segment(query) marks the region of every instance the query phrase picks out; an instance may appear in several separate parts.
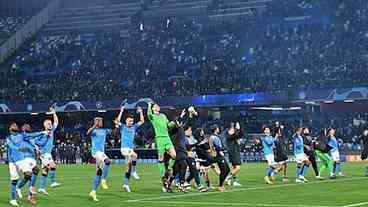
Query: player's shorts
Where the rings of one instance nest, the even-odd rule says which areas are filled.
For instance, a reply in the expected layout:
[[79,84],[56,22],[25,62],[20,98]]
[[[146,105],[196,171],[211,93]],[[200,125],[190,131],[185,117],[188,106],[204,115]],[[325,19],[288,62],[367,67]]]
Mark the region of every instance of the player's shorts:
[[121,148],[121,153],[124,157],[128,158],[130,156],[134,153],[134,150],[130,148]]
[[105,164],[104,160],[108,158],[108,157],[105,153],[101,151],[97,151],[96,153],[92,155],[96,162],[96,167],[101,168],[99,169],[103,169],[103,168]]
[[265,158],[269,166],[275,166],[276,164],[274,157],[274,154],[267,154],[269,155],[265,155]]
[[170,138],[168,137],[160,137],[155,139],[156,143],[156,147],[159,155],[163,156],[165,152],[169,150],[170,149],[174,148],[173,144],[172,143]]
[[229,160],[232,165],[234,165],[238,166],[242,164],[241,159],[240,152],[229,152]]
[[51,154],[49,153],[45,153],[44,155],[43,153],[40,157],[42,165],[42,168],[45,167],[49,166],[53,161],[54,163],[54,161]]
[[331,157],[334,162],[336,162],[340,161],[340,155],[338,151],[333,151],[335,152],[331,152]]
[[33,168],[37,165],[36,160],[32,158],[26,158],[20,161],[17,161],[15,164],[19,170],[23,173],[28,172],[32,172]]
[[308,160],[308,156],[307,158],[306,154],[302,153],[300,154],[296,154],[295,157],[296,159],[296,163],[300,163],[299,164],[304,162],[304,161]]
[[11,163],[11,162],[7,165],[9,166],[10,180],[18,180],[20,178],[17,166],[16,167],[15,163]]

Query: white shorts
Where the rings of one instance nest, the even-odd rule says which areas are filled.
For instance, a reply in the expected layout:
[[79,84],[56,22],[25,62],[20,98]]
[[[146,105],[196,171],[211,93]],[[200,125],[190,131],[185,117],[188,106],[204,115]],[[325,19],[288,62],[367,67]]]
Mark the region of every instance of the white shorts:
[[17,166],[16,167],[15,163],[9,163],[9,170],[10,176],[10,180],[18,180],[20,178]]
[[96,167],[102,169],[103,169],[103,168],[105,164],[104,160],[108,158],[108,157],[105,153],[101,151],[97,151],[93,156],[92,154],[93,158],[96,160]]
[[308,160],[308,156],[307,158],[306,154],[302,153],[303,154],[297,154],[295,155],[296,161],[296,163],[301,164],[299,163],[303,163],[303,162]]
[[132,154],[133,152],[134,154],[134,150],[130,148],[121,148],[121,154],[127,158],[129,158]]
[[340,161],[340,155],[338,151],[333,151],[335,152],[331,152],[331,157],[334,162],[336,162]]
[[274,154],[267,154],[269,155],[265,155],[265,159],[266,159],[269,166],[275,166],[276,164],[274,157]]
[[15,164],[19,170],[23,173],[28,172],[32,172],[34,167],[37,165],[36,160],[32,158],[26,158],[23,160],[19,161],[18,160]]
[[54,162],[54,161],[51,154],[49,153],[44,153],[46,154],[42,154],[40,157],[42,165],[42,168],[50,165],[50,163]]

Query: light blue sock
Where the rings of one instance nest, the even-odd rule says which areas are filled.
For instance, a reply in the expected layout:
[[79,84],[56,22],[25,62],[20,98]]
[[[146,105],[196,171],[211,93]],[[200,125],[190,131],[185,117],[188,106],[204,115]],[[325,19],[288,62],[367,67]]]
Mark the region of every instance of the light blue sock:
[[273,170],[270,166],[267,170],[267,176],[271,177],[273,173]]
[[23,179],[21,179],[18,183],[16,187],[19,189],[23,188],[26,184],[27,183],[27,179],[26,181],[23,177]]
[[45,189],[47,179],[47,175],[45,176],[46,175],[42,175],[40,181],[40,187],[41,189]]
[[17,181],[13,181],[12,180],[10,189],[11,195],[11,200],[16,200],[16,193],[17,185]]
[[101,175],[96,175],[94,179],[93,186],[93,191],[96,191],[100,183],[101,179]]
[[56,170],[55,169],[51,169],[49,173],[50,177],[51,183],[55,183],[56,181]]
[[336,171],[335,169],[336,174],[340,173],[341,171],[341,163],[336,163]]
[[309,165],[305,165],[303,166],[302,175],[305,176],[306,175],[309,168]]
[[297,166],[296,173],[297,178],[298,176],[302,175],[302,167],[301,166]]
[[110,170],[110,164],[105,164],[104,168],[103,169],[102,175],[102,179],[106,180],[109,172]]
[[34,174],[33,173],[31,180],[29,184],[29,187],[35,187],[35,186],[37,179],[38,175]]
[[126,173],[124,177],[124,185],[129,185],[129,181],[130,173]]

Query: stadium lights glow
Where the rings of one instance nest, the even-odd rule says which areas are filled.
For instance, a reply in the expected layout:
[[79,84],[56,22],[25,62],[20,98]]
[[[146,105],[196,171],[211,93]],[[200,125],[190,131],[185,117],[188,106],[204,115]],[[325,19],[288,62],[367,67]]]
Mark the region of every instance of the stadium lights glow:
[[306,102],[305,103],[305,104],[312,105],[316,105],[316,102],[314,101],[308,101]]
[[303,108],[299,107],[291,107],[287,108],[277,107],[252,107],[252,109],[259,110],[264,110],[277,111],[281,111],[296,110],[300,110]]
[[324,101],[324,103],[329,104],[334,103],[334,101]]
[[349,100],[344,100],[345,103],[353,103],[355,101],[351,99],[347,99]]
[[33,115],[38,115],[38,113],[37,113],[32,112],[32,113],[29,114]]
[[98,110],[98,112],[103,113],[107,112],[105,111],[107,110]]

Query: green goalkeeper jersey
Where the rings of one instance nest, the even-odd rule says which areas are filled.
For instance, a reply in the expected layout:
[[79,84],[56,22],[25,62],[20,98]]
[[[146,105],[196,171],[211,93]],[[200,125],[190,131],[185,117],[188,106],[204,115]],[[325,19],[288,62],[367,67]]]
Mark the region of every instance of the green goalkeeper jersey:
[[153,126],[155,133],[155,139],[162,138],[169,138],[169,136],[168,129],[172,127],[173,123],[169,122],[165,114],[160,113],[158,114],[154,114],[152,111],[151,107],[149,107],[148,110],[148,118],[151,122]]

